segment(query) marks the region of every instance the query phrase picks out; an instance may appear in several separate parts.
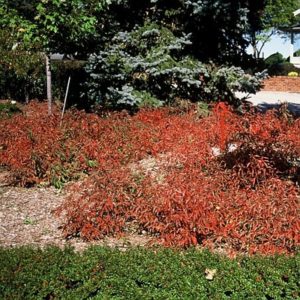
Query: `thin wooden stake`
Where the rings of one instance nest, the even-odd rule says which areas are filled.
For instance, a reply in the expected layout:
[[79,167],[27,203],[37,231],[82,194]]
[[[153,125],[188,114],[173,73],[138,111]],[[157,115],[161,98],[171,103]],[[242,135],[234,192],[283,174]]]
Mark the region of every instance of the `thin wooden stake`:
[[69,90],[70,83],[71,79],[71,78],[69,75],[66,91],[64,101],[63,108],[61,116],[60,126],[62,125],[63,119],[63,118],[65,111],[67,99],[68,94]]

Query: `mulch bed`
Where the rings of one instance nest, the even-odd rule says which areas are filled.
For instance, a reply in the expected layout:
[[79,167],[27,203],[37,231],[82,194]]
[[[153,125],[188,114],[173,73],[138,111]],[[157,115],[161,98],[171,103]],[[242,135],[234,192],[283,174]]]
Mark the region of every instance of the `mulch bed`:
[[5,247],[15,247],[27,245],[31,245],[43,248],[46,246],[53,245],[61,247],[70,246],[74,247],[76,251],[81,251],[92,245],[100,245],[125,249],[132,246],[146,246],[151,239],[142,235],[129,234],[119,239],[113,238],[107,238],[97,241],[87,242],[77,238],[66,240],[61,229],[63,222],[62,218],[58,218],[54,213],[55,209],[62,204],[66,193],[53,188],[46,187],[23,188],[10,185],[10,177],[8,172],[0,170],[0,246]]

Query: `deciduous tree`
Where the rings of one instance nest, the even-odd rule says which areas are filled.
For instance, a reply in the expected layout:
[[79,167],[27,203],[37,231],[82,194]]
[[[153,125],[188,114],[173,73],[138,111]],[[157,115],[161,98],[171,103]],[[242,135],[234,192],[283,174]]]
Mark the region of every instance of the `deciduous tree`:
[[253,57],[256,59],[260,58],[263,48],[273,35],[280,32],[280,28],[290,26],[295,23],[296,19],[293,13],[296,9],[300,8],[300,0],[267,0],[264,9],[258,12],[259,16],[260,16],[257,23],[253,22],[249,29],[249,41],[253,49]]

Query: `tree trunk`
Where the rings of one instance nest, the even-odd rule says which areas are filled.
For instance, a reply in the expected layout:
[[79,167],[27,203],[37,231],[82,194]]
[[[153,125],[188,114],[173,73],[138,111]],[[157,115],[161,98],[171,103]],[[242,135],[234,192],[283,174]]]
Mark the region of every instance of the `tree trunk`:
[[256,37],[256,33],[254,32],[251,33],[250,43],[252,47],[253,51],[253,57],[254,59],[258,59],[258,54],[259,56],[258,51],[257,44],[258,42]]
[[48,115],[51,115],[52,113],[52,85],[51,76],[52,78],[51,72],[50,59],[50,55],[47,55],[46,53],[46,69],[47,87],[47,92],[48,110]]

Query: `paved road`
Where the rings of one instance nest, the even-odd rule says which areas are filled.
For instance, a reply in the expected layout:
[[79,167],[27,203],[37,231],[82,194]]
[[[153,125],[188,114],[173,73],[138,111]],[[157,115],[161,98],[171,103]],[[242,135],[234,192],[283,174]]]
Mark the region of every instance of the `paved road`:
[[[292,112],[298,116],[300,116],[300,93],[278,92],[264,91],[262,91],[255,94],[251,94],[247,100],[249,101],[259,108],[264,111],[268,109],[279,107],[278,106],[282,103],[288,102],[288,107]],[[236,96],[240,98],[247,96],[247,94],[243,93],[236,93]]]

